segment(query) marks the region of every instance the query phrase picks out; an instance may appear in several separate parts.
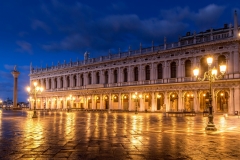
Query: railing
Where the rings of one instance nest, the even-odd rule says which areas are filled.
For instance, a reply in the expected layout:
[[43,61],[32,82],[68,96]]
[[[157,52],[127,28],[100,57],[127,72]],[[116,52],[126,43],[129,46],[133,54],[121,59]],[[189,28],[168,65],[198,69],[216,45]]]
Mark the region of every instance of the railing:
[[[213,36],[211,36],[209,32],[203,34],[201,33],[196,36],[197,37],[191,36],[189,36],[185,38],[180,39],[180,40],[181,41],[168,44],[161,45],[149,47],[147,48],[141,48],[138,50],[130,50],[127,52],[122,52],[115,54],[110,54],[107,56],[103,56],[95,58],[92,58],[84,61],[70,62],[71,63],[58,64],[55,66],[49,66],[51,67],[46,66],[45,68],[36,68],[31,70],[31,74],[37,73],[40,72],[46,72],[50,70],[57,70],[63,68],[68,68],[76,66],[80,66],[86,64],[98,63],[99,62],[122,58],[130,56],[134,56],[142,54],[147,54],[153,52],[176,48],[178,47],[190,45],[195,44],[203,43],[211,41],[217,41],[221,39],[226,39],[232,37],[233,37],[233,35],[229,35],[228,33],[230,29],[226,29],[223,33],[219,34],[217,32],[219,31],[214,31],[212,32]],[[196,41],[193,40],[195,37]]]

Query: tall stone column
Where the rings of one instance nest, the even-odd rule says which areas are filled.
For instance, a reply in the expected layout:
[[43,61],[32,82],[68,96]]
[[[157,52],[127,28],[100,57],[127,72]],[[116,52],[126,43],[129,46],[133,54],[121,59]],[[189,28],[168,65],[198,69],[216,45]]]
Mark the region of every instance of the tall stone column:
[[17,89],[18,77],[20,73],[21,72],[17,71],[16,66],[15,66],[13,71],[11,72],[14,78],[14,82],[13,95],[13,109],[16,109],[17,107]]

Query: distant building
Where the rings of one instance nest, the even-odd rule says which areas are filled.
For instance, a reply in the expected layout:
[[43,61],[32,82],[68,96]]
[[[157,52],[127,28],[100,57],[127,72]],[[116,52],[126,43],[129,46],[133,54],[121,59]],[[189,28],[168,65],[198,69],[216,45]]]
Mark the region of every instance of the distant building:
[[7,98],[4,102],[3,100],[3,107],[12,107],[13,105],[13,101],[11,99]]
[[227,65],[227,70],[224,79],[216,81],[213,85],[213,105],[215,113],[228,113],[232,114],[236,111],[240,111],[240,95],[239,90],[240,76],[239,59],[240,47],[239,28],[237,20],[237,14],[235,11],[234,18],[234,25],[229,24],[225,24],[223,28],[215,29],[211,29],[198,33],[192,33],[188,32],[185,36],[179,38],[179,41],[174,43],[167,43],[165,37],[163,45],[152,46],[147,48],[142,48],[141,44],[139,50],[130,50],[95,58],[90,58],[89,53],[85,53],[83,61],[71,62],[45,68],[31,68],[30,75],[30,82],[36,81],[46,89],[37,99],[37,108],[40,109],[48,108],[53,109],[63,109],[69,107],[75,108],[96,109],[109,109],[130,110],[134,111],[137,102],[133,99],[133,95],[136,91],[143,96],[139,101],[139,111],[146,111],[184,110],[194,110],[198,112],[202,112],[207,108],[206,104],[209,87],[208,81],[196,82],[196,78],[193,75],[193,69],[199,66],[201,75],[208,70],[206,59],[210,54],[214,59],[213,66],[218,68],[219,64],[223,63]]

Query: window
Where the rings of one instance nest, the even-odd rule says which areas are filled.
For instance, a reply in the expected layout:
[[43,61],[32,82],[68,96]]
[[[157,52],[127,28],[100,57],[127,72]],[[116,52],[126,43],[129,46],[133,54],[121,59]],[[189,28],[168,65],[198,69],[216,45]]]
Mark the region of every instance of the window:
[[124,82],[127,82],[128,78],[128,74],[127,69],[126,67],[123,72],[124,76]]
[[158,64],[157,69],[157,75],[158,79],[162,79],[163,78],[162,75],[163,71],[162,73],[162,64]]
[[176,62],[172,62],[171,65],[171,78],[176,78]]
[[49,79],[49,89],[51,89],[51,79]]
[[88,76],[88,84],[92,84],[92,80],[91,73],[89,73]]
[[108,71],[105,71],[105,84],[109,83],[108,82]]
[[85,85],[84,84],[84,78],[82,73],[81,78],[81,86]]
[[73,87],[76,87],[77,85],[77,79],[75,74],[73,77]]
[[60,88],[63,88],[63,78],[61,76],[60,81]]
[[191,72],[192,74],[191,67],[191,61],[190,60],[186,60],[185,63],[185,77],[191,77]]
[[209,71],[208,70],[208,66],[206,58],[202,58],[200,61],[200,76],[203,77],[205,72]]
[[114,70],[114,83],[118,83],[117,82],[118,75],[117,70]]
[[138,81],[138,67],[135,67],[134,70],[134,81]]
[[226,64],[226,57],[224,55],[220,55],[218,58],[218,65],[225,64]]
[[54,87],[56,90],[57,86],[57,78],[54,78]]
[[145,68],[145,72],[146,76],[145,74],[146,80],[150,80],[150,66],[148,64]]
[[67,83],[66,82],[68,88],[69,86],[70,88],[70,79],[68,75],[66,79]]
[[96,84],[99,84],[100,83],[100,79],[99,72],[97,72],[96,75]]

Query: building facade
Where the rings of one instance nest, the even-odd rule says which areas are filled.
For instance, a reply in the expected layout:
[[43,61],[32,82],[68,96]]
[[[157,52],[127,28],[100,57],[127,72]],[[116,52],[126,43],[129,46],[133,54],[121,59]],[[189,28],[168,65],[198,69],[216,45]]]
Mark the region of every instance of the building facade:
[[[174,110],[174,111],[187,110],[193,110],[201,112],[207,109],[207,103],[209,88],[209,81],[197,82],[193,74],[193,68],[199,67],[201,76],[208,70],[206,58],[211,55],[214,60],[212,65],[219,69],[219,65],[223,63],[228,67],[223,79],[217,80],[213,83],[213,105],[215,113],[227,113],[232,114],[236,111],[240,111],[240,80],[239,56],[240,46],[239,28],[237,21],[237,14],[235,11],[234,18],[234,26],[225,24],[223,28],[206,30],[205,32],[195,33],[188,32],[186,36],[180,37],[178,42],[167,44],[165,38],[163,45],[153,46],[146,48],[142,48],[140,44],[140,50],[131,50],[108,55],[95,58],[89,58],[89,53],[85,52],[83,61],[72,62],[44,68],[35,68],[30,67],[30,82],[36,81],[46,89],[42,94],[37,96],[36,105],[38,109],[55,109],[78,108],[89,109],[124,110],[135,111],[136,107],[140,111],[153,111],[151,112]],[[136,93],[142,96],[134,100],[133,96]]]

